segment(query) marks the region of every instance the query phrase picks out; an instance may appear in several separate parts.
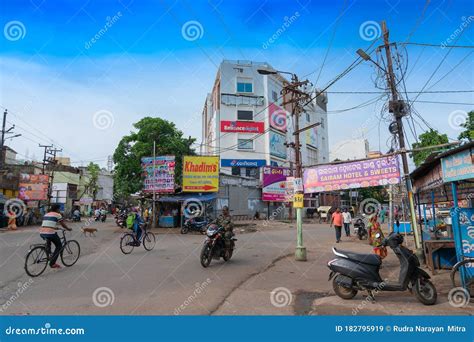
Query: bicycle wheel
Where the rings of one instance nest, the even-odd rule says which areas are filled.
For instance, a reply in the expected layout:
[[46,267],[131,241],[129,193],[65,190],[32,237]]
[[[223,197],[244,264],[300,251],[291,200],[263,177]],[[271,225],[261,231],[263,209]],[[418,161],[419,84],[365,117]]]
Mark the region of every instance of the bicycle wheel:
[[25,263],[24,267],[27,274],[31,277],[36,277],[42,274],[45,270],[47,266],[49,257],[47,252],[45,246],[36,246],[28,252],[25,259]]
[[128,233],[124,235],[123,235],[120,241],[120,247],[121,251],[125,254],[129,254],[133,251],[135,242],[135,239],[133,235],[134,234]]
[[467,273],[467,277],[471,279],[466,285],[468,291],[469,291],[470,295],[474,297],[474,275],[472,270],[473,268],[468,266],[471,264],[474,264],[474,258],[467,258],[455,264],[451,271],[450,278],[451,276],[451,281],[453,288],[462,286],[461,276],[460,269],[463,268],[465,273]]
[[75,240],[69,240],[63,247],[60,255],[62,263],[67,267],[69,267],[75,264],[79,258],[80,254],[80,247],[79,243]]
[[155,247],[156,243],[156,238],[153,232],[146,232],[143,238],[143,245],[145,249],[145,250],[150,251]]

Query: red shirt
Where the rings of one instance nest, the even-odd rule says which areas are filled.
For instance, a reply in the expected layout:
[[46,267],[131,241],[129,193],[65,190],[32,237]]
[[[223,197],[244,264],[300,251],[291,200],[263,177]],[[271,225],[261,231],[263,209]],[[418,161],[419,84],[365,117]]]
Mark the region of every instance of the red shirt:
[[343,218],[343,216],[341,212],[335,212],[332,214],[332,218],[334,226],[342,226]]

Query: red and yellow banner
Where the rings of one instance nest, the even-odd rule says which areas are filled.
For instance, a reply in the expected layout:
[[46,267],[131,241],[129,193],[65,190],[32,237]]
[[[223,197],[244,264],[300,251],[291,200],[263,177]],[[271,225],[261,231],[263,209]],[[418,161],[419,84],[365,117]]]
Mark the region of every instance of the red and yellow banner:
[[183,163],[183,192],[217,192],[219,185],[219,157],[185,156]]

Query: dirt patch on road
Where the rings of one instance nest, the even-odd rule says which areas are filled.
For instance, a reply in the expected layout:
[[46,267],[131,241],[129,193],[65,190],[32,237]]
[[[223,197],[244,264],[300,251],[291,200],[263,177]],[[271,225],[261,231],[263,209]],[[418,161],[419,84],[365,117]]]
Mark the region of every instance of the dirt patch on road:
[[293,307],[294,314],[300,316],[304,315],[308,315],[312,312],[313,308],[313,302],[317,299],[329,296],[328,292],[311,292],[299,290],[295,294],[295,299]]

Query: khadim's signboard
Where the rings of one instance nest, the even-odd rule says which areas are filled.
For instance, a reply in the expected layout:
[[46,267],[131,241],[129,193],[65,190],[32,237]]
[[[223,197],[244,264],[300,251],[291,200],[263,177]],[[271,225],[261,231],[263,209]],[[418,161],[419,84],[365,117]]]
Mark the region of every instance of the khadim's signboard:
[[183,192],[217,192],[219,184],[219,157],[185,156],[183,162]]

